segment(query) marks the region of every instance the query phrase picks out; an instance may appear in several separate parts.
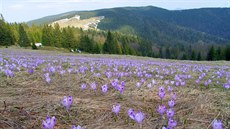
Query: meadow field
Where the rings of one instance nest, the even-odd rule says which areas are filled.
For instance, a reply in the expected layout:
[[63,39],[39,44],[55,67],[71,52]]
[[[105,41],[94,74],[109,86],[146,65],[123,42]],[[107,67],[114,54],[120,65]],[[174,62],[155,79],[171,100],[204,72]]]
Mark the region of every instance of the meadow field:
[[215,120],[221,121],[223,129],[230,129],[230,62],[224,61],[184,61],[160,59],[143,57],[115,55],[87,54],[81,54],[53,51],[20,49],[14,48],[12,49],[0,48],[0,128],[7,129],[37,129],[45,127],[50,122],[47,122],[46,116],[55,118],[52,126],[56,129],[70,129],[72,125],[78,125],[86,129],[161,129],[165,127],[179,129],[212,129],[214,119]]

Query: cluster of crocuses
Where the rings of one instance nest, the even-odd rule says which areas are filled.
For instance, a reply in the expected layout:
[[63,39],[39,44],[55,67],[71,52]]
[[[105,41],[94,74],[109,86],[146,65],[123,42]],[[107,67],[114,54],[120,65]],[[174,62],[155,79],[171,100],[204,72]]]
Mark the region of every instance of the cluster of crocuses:
[[[42,125],[43,128],[46,129],[53,129],[55,125],[56,119],[54,116],[52,118],[48,116],[47,115],[46,120],[43,120]],[[68,111],[70,108],[73,102],[72,97],[73,96],[64,96],[64,98],[60,100],[61,105]],[[77,127],[74,125],[72,125],[71,129],[85,129],[79,125]]]
[[[129,118],[132,118],[130,119],[134,120],[139,124],[137,125],[141,125],[141,124],[144,119],[144,114],[143,113],[139,111],[136,113],[135,112],[133,109],[130,109],[127,111]],[[117,116],[120,110],[120,106],[121,108],[120,104],[115,104],[117,105],[113,105],[112,110],[112,112],[116,114]]]
[[161,104],[158,106],[157,111],[160,115],[162,119],[163,114],[164,116],[165,111],[166,111],[166,115],[168,119],[167,128],[171,129],[175,127],[177,124],[177,123],[174,119],[173,121],[173,117],[175,113],[173,109],[173,108],[175,104],[176,94],[174,93],[172,93],[172,87],[169,86],[168,89],[168,91],[171,95],[171,100],[168,101],[168,106],[170,107],[166,110],[166,106],[163,103],[163,99],[166,93],[164,87],[162,86],[160,87],[159,88],[158,95],[161,101]]
[[120,83],[118,79],[113,79],[115,80],[112,80],[110,84],[111,84],[112,87],[118,91],[119,91],[119,92],[121,95],[123,91],[125,86],[125,82],[123,81],[121,81]]

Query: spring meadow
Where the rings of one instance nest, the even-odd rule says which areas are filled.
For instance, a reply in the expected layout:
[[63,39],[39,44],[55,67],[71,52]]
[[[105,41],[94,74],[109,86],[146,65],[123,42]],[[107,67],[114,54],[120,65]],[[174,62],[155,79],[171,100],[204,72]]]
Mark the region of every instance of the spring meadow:
[[57,1],[49,0],[17,0],[7,1],[1,0],[0,19],[0,129],[230,129],[230,25],[230,13],[229,2],[213,0],[202,2],[197,0],[184,2],[175,0],[164,2],[155,0],[151,1],[145,0],[107,1],[91,0],[87,1],[75,0]]

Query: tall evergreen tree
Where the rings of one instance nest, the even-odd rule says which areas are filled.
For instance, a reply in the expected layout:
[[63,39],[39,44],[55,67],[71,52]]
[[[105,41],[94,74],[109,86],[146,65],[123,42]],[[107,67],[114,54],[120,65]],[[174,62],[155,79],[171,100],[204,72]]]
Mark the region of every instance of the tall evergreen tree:
[[214,46],[211,46],[211,47],[208,52],[207,54],[207,58],[206,59],[210,61],[216,60],[215,59],[215,51]]
[[230,45],[226,47],[225,52],[225,59],[228,61],[230,61]]
[[95,43],[93,49],[93,53],[98,54],[102,53],[101,52],[101,48],[99,44],[97,43]]
[[25,30],[24,29],[23,25],[21,24],[19,24],[19,45],[22,47],[26,47],[31,46],[29,39]]
[[76,41],[74,35],[74,33],[71,27],[66,27],[68,28],[64,28],[62,32],[62,41],[63,47],[70,49],[72,48],[76,48],[77,46]]
[[201,54],[201,52],[199,52],[197,56],[196,60],[200,61],[202,59]]
[[61,40],[62,42],[61,32],[60,27],[58,23],[57,22],[54,26],[53,37],[54,35],[54,41],[53,39],[54,42],[54,46],[56,47],[60,47],[58,48],[62,47]]
[[162,47],[160,47],[159,52],[159,56],[157,57],[162,58],[163,58],[163,54]]
[[53,39],[53,30],[52,26],[48,25],[44,25],[42,31],[42,42],[44,46],[54,46]]
[[166,58],[169,59],[170,59],[171,55],[170,54],[170,50],[168,46],[165,51],[166,51]]
[[186,53],[183,53],[182,60],[187,60],[187,56]]
[[121,48],[116,37],[117,36],[112,35],[112,34],[109,30],[107,36],[107,37],[103,47],[103,51],[104,53],[113,54],[121,54],[122,53]]
[[93,40],[88,37],[88,35],[82,35],[80,39],[79,48],[81,50],[86,52],[93,53],[94,45],[93,44]]
[[224,50],[219,46],[217,50],[216,51],[216,60],[224,60],[225,58]]
[[11,27],[2,20],[0,20],[0,45],[7,46],[13,45],[15,41],[15,38],[11,29]]
[[192,60],[196,60],[196,54],[194,50],[193,49],[191,55],[190,59]]
[[126,54],[125,55],[129,54],[129,47],[127,43],[127,41],[128,40],[124,39],[122,41],[122,54]]

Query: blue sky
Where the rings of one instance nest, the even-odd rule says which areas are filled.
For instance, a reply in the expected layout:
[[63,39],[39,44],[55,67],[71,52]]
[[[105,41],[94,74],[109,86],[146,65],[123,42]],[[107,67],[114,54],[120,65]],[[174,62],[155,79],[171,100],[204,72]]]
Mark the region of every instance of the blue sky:
[[230,7],[230,0],[0,0],[0,13],[2,13],[7,22],[20,22],[27,21],[39,18],[50,15],[62,13],[75,10],[77,11],[82,10],[92,10],[104,8],[118,7],[131,6],[146,6],[150,5],[164,8],[172,10],[177,9],[189,9],[193,8],[214,7]]

